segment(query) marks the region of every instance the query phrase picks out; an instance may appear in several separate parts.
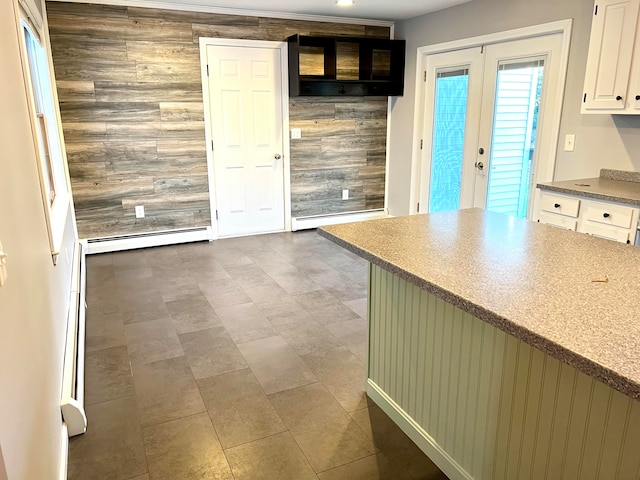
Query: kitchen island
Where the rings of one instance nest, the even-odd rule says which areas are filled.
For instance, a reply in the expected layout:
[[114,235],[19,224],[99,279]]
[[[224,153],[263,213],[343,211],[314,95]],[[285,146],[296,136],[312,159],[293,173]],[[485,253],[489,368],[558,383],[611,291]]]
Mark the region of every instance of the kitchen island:
[[451,479],[537,479],[640,478],[640,259],[640,249],[478,209],[457,211],[324,227],[318,233],[370,261],[369,294],[369,345],[367,393]]

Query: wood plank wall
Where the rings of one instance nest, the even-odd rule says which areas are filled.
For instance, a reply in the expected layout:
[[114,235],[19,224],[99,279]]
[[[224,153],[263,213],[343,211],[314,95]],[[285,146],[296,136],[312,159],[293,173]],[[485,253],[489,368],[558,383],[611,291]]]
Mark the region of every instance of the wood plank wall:
[[[213,37],[281,41],[294,34],[311,34],[389,37],[389,28],[253,17],[74,3],[46,2],[54,65],[80,238],[91,238],[210,225],[209,188],[207,177],[202,91],[199,61],[199,37]],[[387,98],[308,98],[290,99],[291,127],[301,127],[303,138],[291,143],[292,213],[294,217],[382,208],[384,200]],[[134,205],[145,205],[146,219],[135,219]],[[340,200],[344,188],[350,189],[350,200]]]

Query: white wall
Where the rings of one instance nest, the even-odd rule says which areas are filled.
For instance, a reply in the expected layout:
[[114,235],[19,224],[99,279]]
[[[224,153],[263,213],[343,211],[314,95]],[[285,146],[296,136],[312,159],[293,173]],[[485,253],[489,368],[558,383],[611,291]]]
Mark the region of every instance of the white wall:
[[[14,0],[1,0],[0,5],[0,239],[8,256],[8,281],[0,290],[0,446],[8,480],[50,480],[58,477],[61,442],[60,394],[65,332],[70,280],[70,264],[75,233],[70,210],[62,250],[57,267],[53,266],[45,221],[20,58]],[[0,479],[5,472],[0,471]]]
[[413,134],[416,51],[418,47],[571,18],[573,22],[571,45],[560,133],[560,138],[569,133],[576,134],[575,152],[559,151],[556,160],[555,180],[560,180],[598,176],[600,168],[640,171],[640,116],[583,115],[579,114],[592,14],[593,0],[473,0],[467,4],[397,23],[394,37],[407,40],[407,65],[404,96],[398,97],[393,106],[391,117],[390,168],[389,177],[389,210],[392,215],[404,215],[409,213],[412,145]]

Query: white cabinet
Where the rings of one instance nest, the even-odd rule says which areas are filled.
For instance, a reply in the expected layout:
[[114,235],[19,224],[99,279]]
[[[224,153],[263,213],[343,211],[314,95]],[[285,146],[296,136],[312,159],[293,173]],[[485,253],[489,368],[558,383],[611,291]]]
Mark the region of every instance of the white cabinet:
[[596,0],[593,17],[585,78],[583,100],[581,113],[591,113],[640,114],[640,40],[638,15],[640,10],[640,0]]
[[540,191],[540,208],[536,217],[536,221],[558,227],[576,231],[624,243],[632,243],[635,237],[636,227],[640,213],[640,209],[625,205],[551,192]]

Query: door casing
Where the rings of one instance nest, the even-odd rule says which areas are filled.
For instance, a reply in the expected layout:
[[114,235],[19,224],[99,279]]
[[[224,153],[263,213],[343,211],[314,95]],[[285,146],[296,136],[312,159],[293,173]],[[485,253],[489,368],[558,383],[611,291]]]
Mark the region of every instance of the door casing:
[[279,51],[282,80],[281,85],[282,129],[283,134],[282,139],[284,192],[285,231],[291,231],[291,204],[290,163],[289,122],[289,96],[287,79],[288,75],[287,67],[288,63],[288,57],[287,42],[214,38],[201,37],[199,41],[205,128],[206,152],[213,240],[219,238],[218,223],[216,218],[217,204],[215,192],[216,185],[215,181],[214,154],[212,133],[213,123],[210,112],[210,99],[208,85],[207,60],[207,46],[249,47],[260,48],[271,48]]

